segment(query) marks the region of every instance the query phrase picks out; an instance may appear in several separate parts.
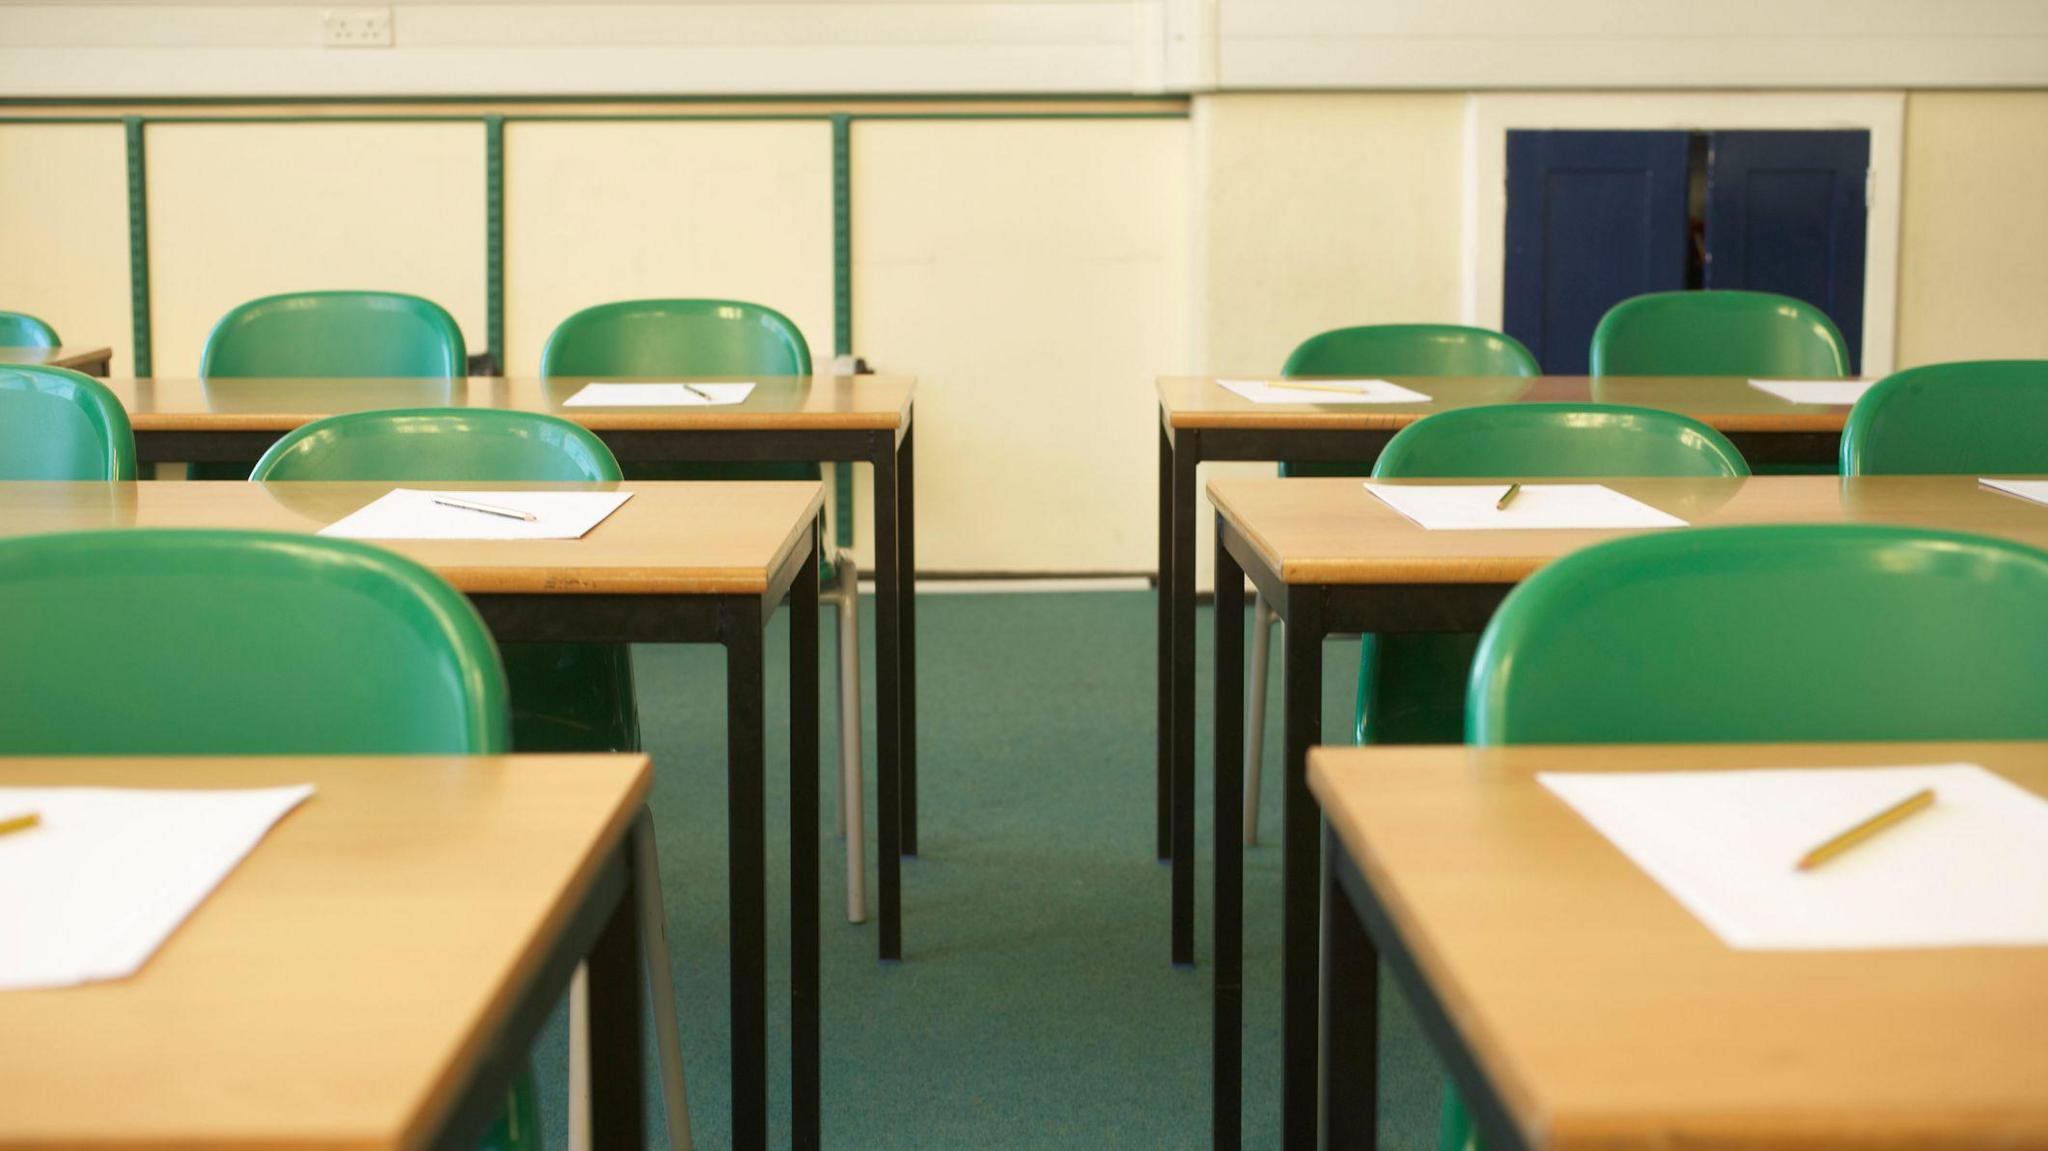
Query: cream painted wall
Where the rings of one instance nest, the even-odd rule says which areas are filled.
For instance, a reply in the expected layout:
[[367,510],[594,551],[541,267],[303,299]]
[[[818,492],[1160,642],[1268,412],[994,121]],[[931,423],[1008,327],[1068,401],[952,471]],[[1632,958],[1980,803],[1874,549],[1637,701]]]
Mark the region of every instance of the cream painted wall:
[[127,236],[125,141],[120,125],[0,125],[0,252],[0,310],[25,311],[50,323],[68,345],[113,347],[112,374],[132,372],[132,317]]
[[763,303],[787,314],[804,333],[815,363],[829,363],[833,351],[831,131],[827,123],[541,122],[505,126],[506,353],[509,372],[535,374],[546,338],[559,321],[590,304],[641,297],[727,297]]
[[[1199,233],[1197,287],[1205,372],[1275,372],[1295,345],[1321,330],[1362,323],[1457,322],[1460,305],[1461,202],[1465,100],[1457,94],[1222,95],[1196,98],[1193,117]],[[1208,588],[1213,556],[1212,514],[1205,498],[1197,516],[1198,584]],[[1200,483],[1214,473],[1272,473],[1272,464],[1205,464]]]
[[1899,363],[1901,367],[1946,360],[1990,358],[2048,358],[2048,175],[2048,93],[1913,93],[1908,99],[1898,329]]
[[360,288],[404,291],[435,300],[454,315],[472,352],[483,350],[486,336],[484,132],[479,124],[372,123],[161,124],[146,129],[155,374],[165,376],[196,375],[205,338],[214,323],[234,305],[262,295],[295,290]]
[[930,570],[1149,571],[1154,563],[1155,375],[1193,366],[1189,318],[1188,124],[1182,120],[1127,121],[863,122],[853,128],[855,346],[878,370],[916,373],[919,566]]

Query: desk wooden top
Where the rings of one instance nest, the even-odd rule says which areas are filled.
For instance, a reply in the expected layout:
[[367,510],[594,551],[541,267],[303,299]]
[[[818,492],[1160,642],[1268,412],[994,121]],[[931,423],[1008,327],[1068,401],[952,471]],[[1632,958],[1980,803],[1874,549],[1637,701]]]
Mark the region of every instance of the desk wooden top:
[[0,993],[0,1148],[194,1148],[199,1147],[406,1148],[424,1145],[511,1007],[515,990],[530,980],[645,800],[652,775],[645,755],[457,758],[0,759],[0,786],[82,785],[234,788],[313,783],[316,794],[284,819],[132,979],[65,989]]
[[421,562],[465,593],[632,594],[743,594],[764,592],[822,506],[822,484],[815,482],[632,482],[621,484],[277,483],[167,481],[118,484],[27,482],[0,483],[0,537],[118,528],[218,528],[313,533],[399,486],[436,489],[631,490],[635,495],[579,540],[515,541],[366,541]]
[[[1218,509],[1288,584],[1516,583],[1550,561],[1578,549],[1633,532],[1609,530],[1430,531],[1413,523],[1364,490],[1359,479],[1224,478],[1210,482],[1207,493]],[[1742,479],[1548,479],[1530,482],[1598,482],[1697,526],[1838,523],[1894,524],[1992,536],[2048,550],[2048,507],[1984,489],[1975,476],[1838,478],[1829,476],[1765,476]],[[1480,483],[1485,480],[1415,481],[1406,483]]]
[[96,365],[104,367],[111,360],[112,350],[107,347],[73,346],[50,347],[0,347],[0,365],[21,365],[62,367],[82,371]]
[[[126,408],[135,432],[251,431],[286,432],[325,416],[347,412],[410,407],[469,407],[542,412],[568,418],[595,431],[760,430],[900,430],[908,426],[915,380],[900,376],[816,377],[745,377],[758,385],[743,404],[713,407],[561,407],[594,378],[577,376],[552,379],[471,378],[462,380],[408,379],[115,379],[106,381]],[[720,378],[691,376],[697,383]]]
[[1173,429],[1309,429],[1396,430],[1438,411],[1490,404],[1551,402],[1606,403],[1656,408],[1687,414],[1725,433],[1840,433],[1850,405],[1797,405],[1750,386],[1746,377],[1583,377],[1547,376],[1543,377],[1386,377],[1432,398],[1428,404],[1315,404],[1312,393],[1303,393],[1303,404],[1258,404],[1216,385],[1214,377],[1169,377],[1159,381],[1158,388],[1165,424]]
[[1810,952],[1737,951],[1726,946],[1605,839],[1534,780],[1536,771],[1652,770],[1973,762],[2048,795],[2048,743],[1846,745],[1313,749],[1308,763],[1311,790],[1531,1146],[1554,1149],[1648,1147],[2048,1147],[2048,947]]

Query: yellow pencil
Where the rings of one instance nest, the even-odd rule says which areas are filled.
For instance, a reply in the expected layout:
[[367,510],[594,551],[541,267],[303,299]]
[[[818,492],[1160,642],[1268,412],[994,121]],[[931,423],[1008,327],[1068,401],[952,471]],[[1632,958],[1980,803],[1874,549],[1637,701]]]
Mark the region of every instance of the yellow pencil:
[[12,817],[0,820],[0,835],[34,828],[40,824],[40,818],[39,813],[31,811]]
[[1519,492],[1521,485],[1513,482],[1506,490],[1496,503],[1496,510],[1505,510],[1510,502]]
[[1279,389],[1328,392],[1352,395],[1364,394],[1367,389],[1330,384],[1322,384],[1294,381],[1269,381],[1266,386]]
[[1800,858],[1796,867],[1800,870],[1809,870],[1915,814],[1930,807],[1934,804],[1935,792],[1930,788],[1921,790],[1871,816],[1815,847]]

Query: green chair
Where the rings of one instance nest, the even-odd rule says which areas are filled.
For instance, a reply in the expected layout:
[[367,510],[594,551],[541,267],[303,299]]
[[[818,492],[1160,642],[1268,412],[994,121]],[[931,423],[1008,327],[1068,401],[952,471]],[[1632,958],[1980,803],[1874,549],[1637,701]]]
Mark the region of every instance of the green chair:
[[[600,439],[572,422],[543,414],[485,409],[413,409],[337,415],[307,424],[273,444],[249,475],[254,481],[382,481],[419,484],[439,481],[616,482],[622,477],[617,463]],[[513,745],[522,752],[635,750],[640,744],[629,647],[617,644],[515,644],[504,651],[512,695]]]
[[[813,371],[808,346],[796,325],[780,312],[758,304],[719,299],[647,299],[600,304],[575,313],[557,326],[541,351],[542,377],[659,378],[722,376],[807,376]],[[828,543],[822,553],[820,603],[834,607],[838,622],[838,697],[841,782],[836,824],[847,842],[848,922],[866,920],[863,770],[858,622],[858,571]],[[816,463],[736,463],[706,462],[635,468],[631,474],[678,480],[819,480],[821,473]]]
[[[1689,417],[1661,410],[1599,405],[1546,403],[1499,405],[1450,410],[1422,419],[1394,435],[1372,469],[1376,479],[1426,478],[1741,477],[1750,473],[1740,453],[1719,432]],[[1437,744],[1461,742],[1464,729],[1464,693],[1478,636],[1465,634],[1393,634],[1364,636],[1357,693],[1356,738],[1362,744]],[[1248,765],[1246,807],[1256,803],[1257,790]]]
[[[1323,376],[1463,376],[1525,378],[1541,374],[1538,363],[1525,347],[1511,337],[1490,330],[1447,324],[1383,324],[1340,328],[1314,335],[1295,348],[1281,368],[1284,377]],[[1247,846],[1257,845],[1258,796],[1266,720],[1267,689],[1271,657],[1271,639],[1277,616],[1261,595],[1253,593],[1249,715],[1246,730],[1246,796],[1243,837]],[[1367,462],[1282,461],[1279,473],[1285,477],[1370,475],[1372,466]]]
[[0,367],[0,480],[134,480],[136,471],[134,439],[124,407],[104,385],[80,373],[57,367]]
[[[2041,707],[2040,686],[2048,677],[2048,553],[1994,539],[1875,525],[1797,525],[1680,530],[1624,538],[1573,553],[1539,570],[1506,598],[1480,641],[1469,686],[1467,735],[1473,744],[1743,742],[2048,738],[2048,710]],[[1439,1148],[1461,1147],[1470,1134],[1469,1117],[1448,1099]]]
[[1996,539],[1882,525],[1775,525],[1671,531],[1624,538],[1575,552],[1539,570],[1506,598],[1481,640],[1469,687],[1468,738],[1476,744],[2048,739],[2040,686],[2048,677],[2048,553]]
[[19,348],[44,348],[60,346],[61,341],[56,331],[47,322],[26,313],[0,311],[0,347]]
[[1999,475],[2048,474],[2048,359],[1934,364],[1895,373],[1874,385],[1851,410],[1842,436],[1841,469],[1845,476],[1893,474],[1956,474]]
[[462,378],[466,372],[466,351],[461,329],[443,308],[423,298],[398,293],[367,291],[315,291],[268,296],[235,307],[214,326],[205,343],[200,370],[201,377],[357,377]]
[[[462,379],[466,373],[466,348],[459,326],[441,306],[417,296],[378,291],[312,291],[269,296],[241,304],[219,320],[206,339],[199,372],[203,379],[316,378],[405,378]],[[191,479],[236,480],[247,478],[250,464],[238,462],[192,464],[187,471]]]
[[[509,750],[504,678],[490,635],[468,601],[429,571],[402,557],[354,542],[267,533],[131,530],[37,536],[0,541],[0,650],[36,656],[0,661],[0,754],[20,755],[497,754]],[[511,1096],[529,1122],[503,1117],[484,1146],[537,1148],[529,1073]],[[194,652],[211,653],[206,675],[191,675]]]
[[1842,336],[1823,311],[1798,299],[1769,293],[1719,290],[1652,293],[1625,300],[1608,311],[1595,329],[1590,348],[1591,375],[1695,376],[1733,376],[1774,378],[1836,378],[1847,374],[1850,359]]

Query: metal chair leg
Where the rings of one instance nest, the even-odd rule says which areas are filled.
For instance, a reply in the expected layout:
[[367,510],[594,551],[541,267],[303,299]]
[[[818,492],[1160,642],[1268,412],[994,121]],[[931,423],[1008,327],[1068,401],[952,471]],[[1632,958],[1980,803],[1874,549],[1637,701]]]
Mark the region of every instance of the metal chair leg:
[[573,976],[570,989],[569,1048],[569,1080],[567,1102],[567,1144],[569,1151],[591,1151],[588,976],[587,965],[579,964]]
[[1277,618],[1262,596],[1255,593],[1252,614],[1252,656],[1249,684],[1250,705],[1246,733],[1243,812],[1243,841],[1246,846],[1256,846],[1258,842],[1259,802],[1267,696],[1267,683],[1272,630]]
[[865,832],[858,598],[858,571],[844,554],[835,568],[836,586],[831,597],[836,607],[839,627],[837,684],[840,725],[840,821],[845,840],[847,883],[847,919],[853,924],[867,921],[865,874]]
[[640,824],[633,836],[636,873],[637,912],[640,918],[643,958],[653,1011],[660,1068],[661,1093],[666,1117],[670,1151],[694,1151],[669,949],[666,937],[665,917],[657,850],[650,816],[643,810]]

